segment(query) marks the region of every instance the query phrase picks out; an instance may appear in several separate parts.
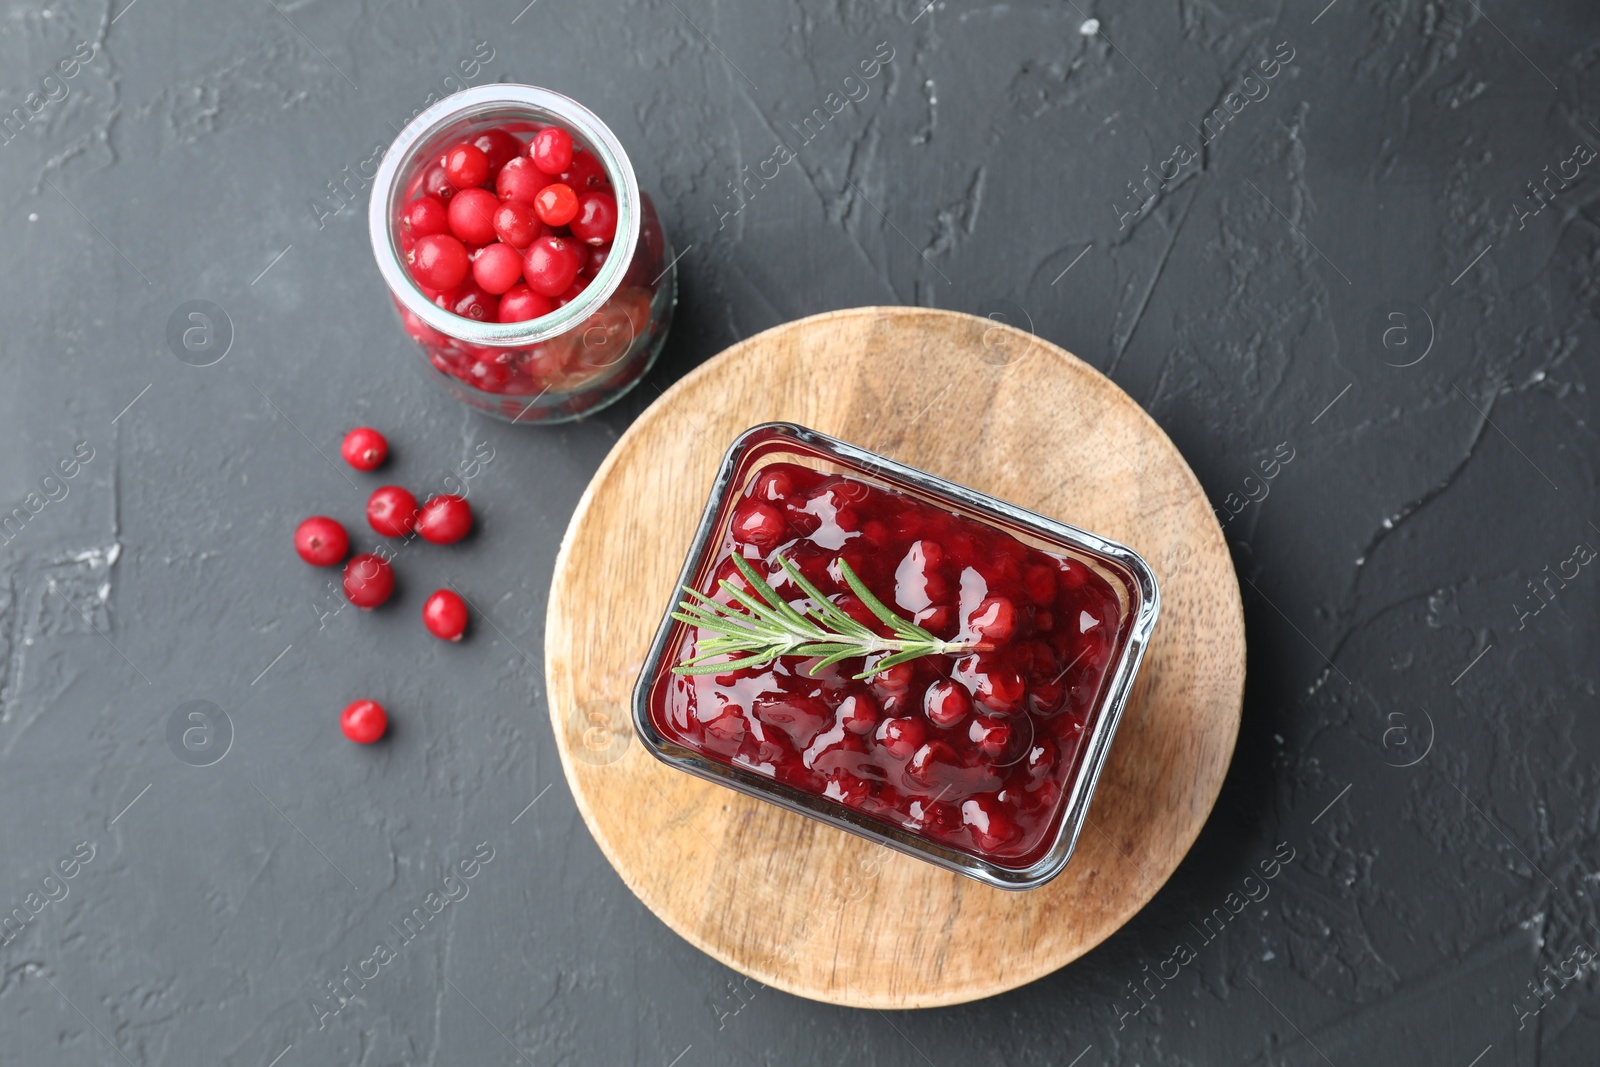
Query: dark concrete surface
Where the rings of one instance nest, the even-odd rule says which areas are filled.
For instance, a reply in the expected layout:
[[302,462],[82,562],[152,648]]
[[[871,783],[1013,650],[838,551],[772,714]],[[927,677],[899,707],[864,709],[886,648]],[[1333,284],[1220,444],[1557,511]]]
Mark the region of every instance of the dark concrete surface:
[[[1590,395],[1600,277],[1597,201],[1600,136],[1600,12],[1593,4],[1450,0],[923,3],[506,2],[70,1],[48,7],[8,0],[0,10],[0,113],[22,108],[0,144],[0,217],[9,279],[0,298],[0,514],[22,508],[0,551],[0,904],[29,918],[0,948],[0,1062],[9,1065],[604,1064],[1477,1065],[1593,1063],[1600,1034],[1596,747],[1596,436]],[[1147,910],[1063,972],[986,1003],[896,1016],[821,1006],[742,982],[660,925],[619,882],[588,836],[558,771],[541,683],[542,625],[553,555],[579,492],[625,425],[669,382],[730,343],[790,318],[868,302],[1000,313],[1105,369],[1173,435],[1225,516],[1246,602],[1252,667],[1241,736],[1222,799],[1191,855]],[[588,422],[555,430],[508,428],[468,414],[417,373],[371,260],[356,172],[432,94],[500,79],[541,83],[583,99],[619,132],[682,254],[679,317],[662,363],[636,395]],[[407,548],[392,610],[344,612],[289,548],[295,521],[325,511],[358,530],[369,479],[330,461],[342,430],[365,421],[391,433],[390,478],[424,490],[490,449],[470,488],[481,529],[459,549]],[[342,1007],[325,992],[465,860],[469,888]],[[185,364],[166,342],[169,318],[189,300],[223,308],[232,343],[213,366]],[[447,648],[416,624],[421,598],[452,580],[482,609],[468,642]],[[396,722],[387,744],[358,750],[337,735],[337,709],[359,695],[384,700]],[[729,186],[783,140],[798,154],[741,206]],[[893,55],[870,82],[845,82],[879,48]]]

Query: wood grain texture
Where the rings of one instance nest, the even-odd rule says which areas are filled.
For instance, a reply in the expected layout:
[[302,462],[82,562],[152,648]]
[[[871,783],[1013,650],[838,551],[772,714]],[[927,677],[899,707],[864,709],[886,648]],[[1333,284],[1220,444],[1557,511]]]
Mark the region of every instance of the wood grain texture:
[[[1234,749],[1246,670],[1242,604],[1228,551],[1202,489],[1178,451],[1153,420],[1108,379],[1067,352],[1011,327],[961,314],[910,308],[861,308],[795,321],[745,340],[683,378],[637,420],[603,463],[576,510],[557,561],[545,632],[549,704],[565,773],[587,825],[627,885],[668,925],[710,955],[765,983],[814,1000],[861,1007],[910,1008],[962,1003],[1014,988],[1059,968],[1097,944],[1144,906],[1179,863],[1211,810]],[[772,419],[796,422],[1127,544],[1147,559],[1162,586],[1162,614],[1070,865],[1048,886],[1021,893],[996,890],[670,768],[645,753],[629,725],[630,692],[663,614],[722,455],[738,432]]]

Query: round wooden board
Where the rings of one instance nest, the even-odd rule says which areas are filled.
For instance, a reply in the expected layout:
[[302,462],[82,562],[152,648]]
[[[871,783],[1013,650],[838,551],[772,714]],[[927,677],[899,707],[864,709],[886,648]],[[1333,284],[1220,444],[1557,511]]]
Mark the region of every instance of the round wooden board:
[[[547,616],[548,697],[562,763],[579,808],[606,857],[651,911],[698,948],[759,981],[810,999],[858,1007],[915,1008],[967,1002],[1020,986],[1075,960],[1124,923],[1156,893],[1194,841],[1222,784],[1239,727],[1245,668],[1243,609],[1229,553],[1203,491],[1179,452],[1153,420],[1107,378],[1065,351],[1011,327],[957,313],[887,306],[836,312],[788,323],[735,345],[674,385],[632,425],[602,465],[576,509],[557,561]],[[1126,544],[1144,556],[1161,582],[1162,609],[1141,673],[1113,744],[1073,860],[1055,881],[1027,893],[997,890],[670,768],[646,753],[629,725],[631,691],[676,581],[721,458],[737,433],[774,419],[799,423]]]

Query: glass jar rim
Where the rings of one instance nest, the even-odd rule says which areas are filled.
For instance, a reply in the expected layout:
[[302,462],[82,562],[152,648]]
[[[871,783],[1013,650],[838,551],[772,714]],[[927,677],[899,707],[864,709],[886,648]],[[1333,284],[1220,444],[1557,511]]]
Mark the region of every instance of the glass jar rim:
[[[432,328],[468,343],[500,347],[515,347],[536,343],[569,331],[603,306],[620,286],[638,243],[641,225],[640,190],[630,160],[616,135],[590,109],[558,92],[530,85],[499,83],[462,90],[438,102],[417,115],[394,140],[378,168],[369,205],[369,233],[376,261],[388,288],[407,310]],[[557,121],[587,144],[607,172],[617,205],[618,225],[611,252],[593,281],[572,301],[539,318],[512,323],[488,322],[461,317],[433,303],[419,288],[405,268],[397,242],[396,223],[403,180],[417,161],[418,149],[452,125],[510,110],[530,111],[529,117]]]

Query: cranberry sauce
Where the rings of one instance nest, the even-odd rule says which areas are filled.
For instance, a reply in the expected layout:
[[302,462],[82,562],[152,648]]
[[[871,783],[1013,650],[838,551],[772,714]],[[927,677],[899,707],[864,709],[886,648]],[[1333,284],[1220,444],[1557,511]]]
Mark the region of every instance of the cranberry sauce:
[[[878,656],[845,660],[810,675],[817,659],[781,658],[764,667],[692,676],[675,674],[658,689],[651,715],[657,728],[672,741],[724,763],[738,765],[991,862],[1021,868],[1043,856],[1053,841],[1079,750],[1117,645],[1122,607],[1110,584],[1080,561],[1027,546],[1004,531],[889,490],[789,463],[772,463],[756,473],[740,497],[704,592],[727,604],[720,579],[743,581],[730,557],[739,552],[791,604],[804,596],[775,563],[781,554],[844,611],[889,635],[850,591],[837,560],[845,561],[875,596],[943,641],[982,645],[981,651],[923,656],[856,681]],[[698,633],[688,626],[667,662],[678,665],[695,653]]]

